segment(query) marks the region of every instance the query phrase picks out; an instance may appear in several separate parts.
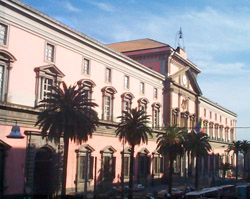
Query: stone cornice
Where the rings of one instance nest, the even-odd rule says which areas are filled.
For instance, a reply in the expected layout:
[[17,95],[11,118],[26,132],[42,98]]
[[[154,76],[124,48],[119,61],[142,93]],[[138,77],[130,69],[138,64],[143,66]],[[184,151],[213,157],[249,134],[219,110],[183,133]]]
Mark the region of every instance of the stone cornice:
[[3,0],[0,2],[7,4],[10,8],[15,9],[34,19],[38,22],[51,28],[52,28],[58,32],[67,36],[69,36],[73,39],[85,44],[101,52],[117,59],[120,61],[125,63],[154,77],[160,80],[164,80],[165,77],[161,74],[152,70],[145,66],[118,52],[106,46],[100,42],[64,24],[35,9],[20,1],[16,0]]
[[200,96],[199,99],[204,102],[220,110],[225,112],[225,113],[229,114],[234,117],[237,117],[237,114],[229,110],[214,102],[213,102],[205,97],[204,96]]

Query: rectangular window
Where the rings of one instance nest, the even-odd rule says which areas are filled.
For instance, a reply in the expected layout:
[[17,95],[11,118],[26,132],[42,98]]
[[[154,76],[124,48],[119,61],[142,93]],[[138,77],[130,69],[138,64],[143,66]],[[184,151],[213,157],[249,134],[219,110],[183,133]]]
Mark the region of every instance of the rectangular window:
[[129,76],[125,75],[124,78],[124,85],[125,89],[129,89]]
[[159,127],[159,109],[155,109],[154,112],[154,119],[153,124],[155,128],[158,127]]
[[106,82],[111,82],[111,69],[110,68],[106,68]]
[[111,118],[111,97],[109,96],[105,96],[104,99],[104,119],[106,120],[110,120]]
[[129,177],[129,165],[130,167],[129,162],[129,157],[124,157],[124,177]]
[[112,181],[114,179],[115,175],[115,170],[116,158],[111,156],[104,156],[103,159],[103,176],[104,180],[108,181]]
[[0,99],[3,99],[3,90],[4,76],[4,66],[0,65]]
[[41,100],[46,99],[48,98],[48,94],[52,92],[53,80],[48,78],[44,78],[46,77],[42,78],[40,94],[41,94],[40,98]]
[[163,172],[163,167],[162,169],[163,165],[163,158],[159,156],[156,156],[155,155],[153,164],[154,168],[154,172],[153,170],[154,174],[159,174]]
[[0,24],[0,44],[2,45],[6,45],[7,43],[7,26],[3,24]]
[[227,125],[227,117],[225,120],[225,121]]
[[83,73],[89,75],[90,73],[90,61],[88,59],[84,59],[83,64]]
[[220,122],[222,122],[222,116],[220,116]]
[[204,117],[206,117],[206,109],[204,109]]
[[145,94],[145,86],[143,82],[141,82],[140,85],[140,92],[141,94]]
[[212,119],[212,112],[210,110],[210,119]]
[[[85,179],[85,172],[86,160],[86,156],[79,156],[79,166],[78,175],[78,179],[82,181]],[[89,156],[88,161],[88,171],[87,175],[88,179],[93,179],[93,159],[95,159],[91,156]]]
[[125,100],[124,103],[124,111],[130,112],[131,108],[130,104],[131,104],[129,100]]
[[215,121],[217,121],[217,114],[215,114]]
[[157,99],[158,97],[158,92],[157,88],[154,88],[154,98]]
[[46,61],[53,62],[54,62],[54,49],[55,49],[54,45],[47,43],[46,46],[46,50],[45,57]]

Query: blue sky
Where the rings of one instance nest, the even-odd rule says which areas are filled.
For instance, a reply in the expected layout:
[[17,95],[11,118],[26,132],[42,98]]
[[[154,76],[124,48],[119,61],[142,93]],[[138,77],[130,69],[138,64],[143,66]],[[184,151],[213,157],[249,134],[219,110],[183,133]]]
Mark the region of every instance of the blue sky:
[[[204,96],[232,111],[238,114],[237,127],[246,127],[250,126],[250,38],[250,2],[246,0],[237,1],[233,0],[127,0],[108,0],[104,1],[94,0],[44,0],[40,1],[36,0],[22,0],[26,3],[70,26],[104,43],[109,43],[144,38],[151,38],[168,44],[175,48],[175,36],[180,27],[182,27],[184,38],[185,49],[189,59],[197,65],[203,71],[198,75],[198,80]],[[250,129],[237,128],[237,139],[250,139]]]

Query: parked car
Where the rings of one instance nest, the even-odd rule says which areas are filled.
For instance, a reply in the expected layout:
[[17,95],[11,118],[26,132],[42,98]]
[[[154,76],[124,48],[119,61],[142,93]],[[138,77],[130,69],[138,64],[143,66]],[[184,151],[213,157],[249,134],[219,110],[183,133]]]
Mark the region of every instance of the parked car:
[[250,199],[250,184],[248,183],[249,184],[244,184],[236,186],[236,195],[237,199]]
[[[181,199],[183,197],[184,193],[184,192],[177,188],[172,188],[172,194],[171,198],[174,199]],[[158,192],[158,198],[165,198],[163,199],[167,198],[170,198],[170,195],[167,190],[162,190]]]

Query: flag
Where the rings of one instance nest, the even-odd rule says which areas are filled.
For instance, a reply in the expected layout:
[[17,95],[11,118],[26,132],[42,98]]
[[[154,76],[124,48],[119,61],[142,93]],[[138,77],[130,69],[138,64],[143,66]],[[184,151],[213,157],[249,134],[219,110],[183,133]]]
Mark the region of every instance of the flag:
[[195,128],[195,131],[198,133],[204,133],[204,128],[203,121],[201,118],[200,120],[197,124]]

